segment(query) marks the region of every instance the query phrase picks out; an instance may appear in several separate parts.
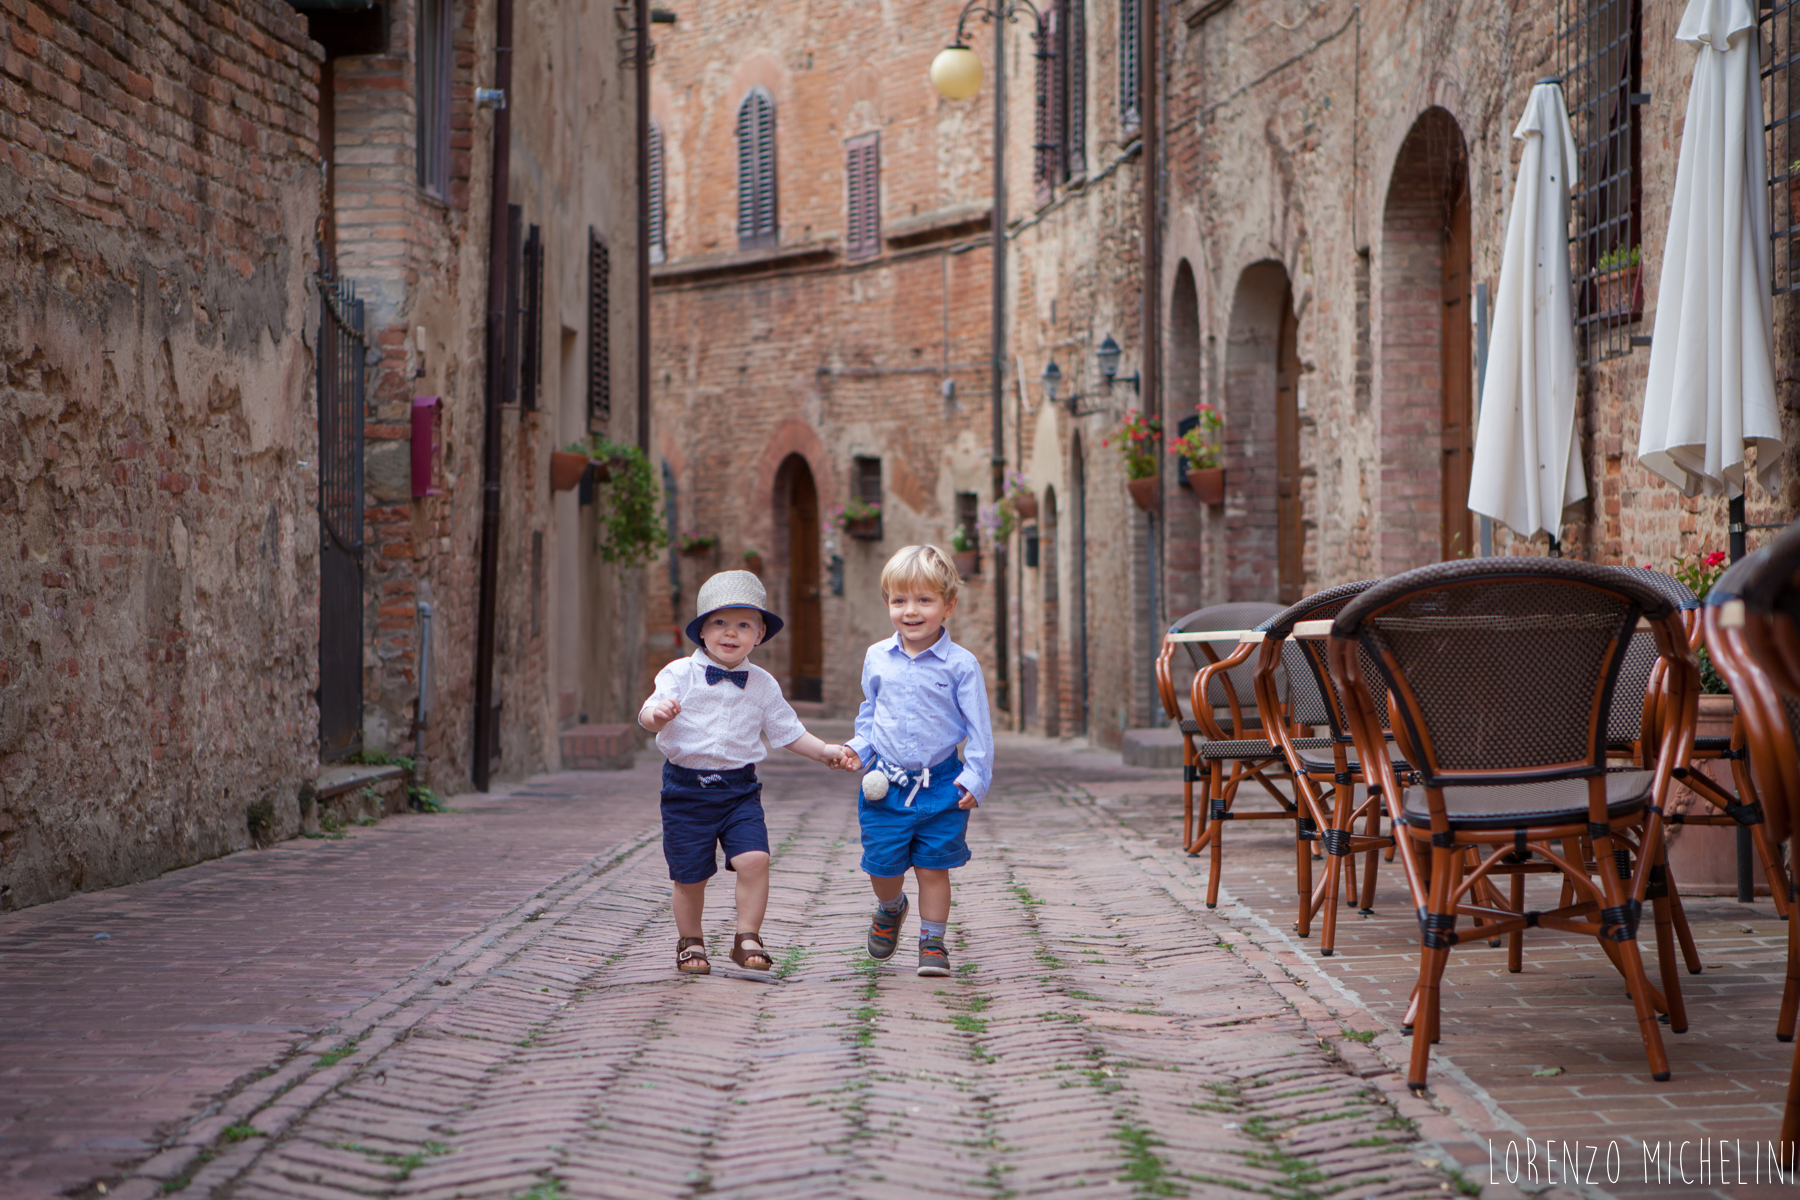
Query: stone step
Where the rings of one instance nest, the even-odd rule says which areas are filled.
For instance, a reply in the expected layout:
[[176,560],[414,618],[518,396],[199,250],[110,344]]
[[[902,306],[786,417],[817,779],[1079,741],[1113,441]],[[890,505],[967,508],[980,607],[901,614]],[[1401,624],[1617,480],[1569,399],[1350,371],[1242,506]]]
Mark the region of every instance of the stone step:
[[1123,764],[1129,766],[1166,769],[1179,769],[1183,764],[1183,752],[1182,735],[1177,727],[1150,729],[1129,729],[1124,732],[1121,747]]
[[637,726],[629,724],[580,724],[563,731],[559,735],[561,765],[563,770],[626,770],[632,767],[637,743]]

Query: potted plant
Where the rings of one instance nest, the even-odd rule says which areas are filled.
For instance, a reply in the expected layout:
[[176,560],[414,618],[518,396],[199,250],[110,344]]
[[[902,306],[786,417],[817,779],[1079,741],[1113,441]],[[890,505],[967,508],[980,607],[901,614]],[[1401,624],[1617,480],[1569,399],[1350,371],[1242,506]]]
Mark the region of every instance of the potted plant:
[[[599,548],[602,560],[631,568],[647,562],[670,542],[661,517],[660,491],[655,473],[646,455],[636,446],[599,441],[595,447],[595,500],[600,504],[607,533]],[[599,469],[603,463],[609,467],[604,474]]]
[[680,554],[691,557],[699,557],[707,554],[716,546],[718,539],[711,535],[702,534],[692,531],[683,531],[678,535],[677,544]]
[[994,504],[980,507],[977,511],[977,533],[987,536],[994,545],[1001,546],[1007,542],[1015,528],[1015,518],[1010,502],[1004,498]]
[[1605,317],[1623,320],[1635,318],[1642,310],[1641,255],[1639,246],[1619,247],[1602,255],[1597,264],[1596,280],[1600,313]]
[[832,521],[849,536],[865,540],[876,540],[882,538],[881,506],[878,501],[870,502],[853,496],[845,505],[832,508],[829,515]]
[[959,576],[966,579],[976,575],[979,570],[979,554],[977,545],[964,525],[958,525],[952,532],[950,539],[953,561]]
[[551,486],[554,493],[572,489],[579,484],[582,476],[589,466],[589,455],[587,446],[579,442],[573,442],[564,450],[552,452],[550,466]]
[[1003,502],[1008,503],[1017,518],[1020,522],[1035,520],[1039,513],[1038,499],[1031,489],[1029,479],[1020,472],[1010,469],[1006,474]]
[[1132,409],[1128,411],[1120,428],[1101,442],[1104,447],[1117,442],[1124,462],[1129,491],[1136,506],[1146,512],[1159,510],[1161,499],[1157,445],[1162,435],[1162,425],[1159,418]]
[[1220,462],[1221,450],[1219,435],[1224,423],[1222,417],[1212,405],[1203,403],[1196,406],[1196,422],[1171,442],[1169,451],[1180,458],[1184,467],[1182,485],[1188,487],[1207,505],[1220,505],[1224,499],[1224,471]]
[[[1678,556],[1670,573],[1685,584],[1702,602],[1729,565],[1725,551],[1714,551],[1709,553]],[[1729,718],[1735,715],[1735,702],[1730,699],[1730,688],[1726,681],[1715,669],[1706,648],[1702,646],[1697,653],[1701,677],[1700,720],[1704,725],[1709,715]],[[1731,733],[1728,727],[1723,733]]]
[[743,569],[760,576],[763,570],[763,559],[760,551],[753,547],[747,547],[743,553]]

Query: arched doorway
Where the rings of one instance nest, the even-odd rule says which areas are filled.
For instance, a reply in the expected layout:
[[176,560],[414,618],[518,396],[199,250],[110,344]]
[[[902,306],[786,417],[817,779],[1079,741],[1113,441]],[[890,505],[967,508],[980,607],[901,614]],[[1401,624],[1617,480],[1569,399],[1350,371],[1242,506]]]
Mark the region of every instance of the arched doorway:
[[777,542],[787,559],[787,632],[789,659],[788,697],[795,701],[822,701],[823,665],[820,571],[820,517],[817,489],[809,466],[803,455],[790,454],[776,472],[773,502],[777,521]]
[[1233,298],[1227,349],[1224,394],[1226,480],[1231,493],[1226,515],[1226,592],[1228,600],[1293,603],[1304,597],[1304,531],[1300,471],[1297,330],[1290,283],[1284,264],[1266,259],[1244,269]]
[[1170,306],[1170,342],[1167,372],[1168,409],[1179,423],[1192,417],[1194,408],[1201,400],[1200,330],[1196,281],[1189,263],[1184,258],[1177,266]]
[[1473,523],[1467,505],[1472,439],[1473,370],[1470,319],[1470,228],[1467,153],[1463,134],[1449,111],[1433,107],[1417,118],[1398,154],[1384,206],[1379,254],[1378,377],[1380,404],[1381,489],[1379,571],[1388,575],[1432,562],[1473,554]]
[[1040,556],[1039,571],[1041,612],[1039,657],[1041,730],[1045,736],[1058,736],[1061,728],[1061,694],[1059,664],[1060,611],[1057,495],[1054,486],[1046,488],[1040,503]]

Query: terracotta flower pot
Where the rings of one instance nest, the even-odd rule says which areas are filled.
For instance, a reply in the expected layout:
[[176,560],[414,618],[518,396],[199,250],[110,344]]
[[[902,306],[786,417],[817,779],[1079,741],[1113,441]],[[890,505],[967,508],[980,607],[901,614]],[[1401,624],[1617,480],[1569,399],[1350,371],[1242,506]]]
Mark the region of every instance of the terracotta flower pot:
[[965,551],[953,551],[952,556],[955,567],[960,577],[969,578],[977,574],[979,566],[979,553],[976,549]]
[[881,515],[877,513],[869,516],[845,520],[842,527],[847,536],[867,540],[879,539],[882,535]]
[[1597,279],[1600,313],[1607,317],[1619,320],[1631,319],[1641,313],[1643,303],[1641,265],[1617,269],[1601,275]]
[[744,558],[744,569],[760,576],[763,570],[763,560],[760,554],[747,554]]
[[[1671,869],[1683,891],[1695,895],[1731,896],[1736,894],[1736,827],[1670,824],[1664,830]],[[1698,699],[1697,737],[1731,737],[1736,715],[1735,697],[1728,694],[1702,695]],[[1670,811],[1712,816],[1719,812],[1714,806],[1679,784],[1671,784]],[[1736,790],[1729,763],[1720,759],[1702,762],[1698,767],[1729,792]],[[1758,865],[1753,874],[1756,894],[1767,895],[1767,879]]]
[[679,552],[685,556],[696,558],[703,557],[711,553],[718,544],[713,540],[706,540],[692,544],[683,546]]
[[562,451],[556,451],[551,453],[550,472],[553,493],[568,490],[577,486],[588,466],[589,458],[586,454]]
[[1224,502],[1225,488],[1224,467],[1212,467],[1210,468],[1189,468],[1187,475],[1187,483],[1197,497],[1206,505],[1220,505]]
[[1026,492],[1013,497],[1012,501],[1015,513],[1022,522],[1036,519],[1039,514],[1039,506],[1037,497],[1033,493]]
[[1148,478],[1128,480],[1128,488],[1133,501],[1139,509],[1148,512],[1158,512],[1161,508],[1161,476],[1153,476]]

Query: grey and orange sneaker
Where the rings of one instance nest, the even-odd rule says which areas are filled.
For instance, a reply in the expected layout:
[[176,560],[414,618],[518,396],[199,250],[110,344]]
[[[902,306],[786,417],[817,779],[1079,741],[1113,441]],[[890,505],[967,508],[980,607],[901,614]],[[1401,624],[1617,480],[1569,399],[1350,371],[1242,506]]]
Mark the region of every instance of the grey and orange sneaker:
[[917,975],[927,977],[945,977],[951,974],[948,952],[941,937],[932,936],[920,940]]
[[895,914],[889,914],[877,905],[867,937],[867,952],[872,959],[883,961],[891,957],[897,948],[899,934],[910,907],[910,902],[903,892],[901,910]]

